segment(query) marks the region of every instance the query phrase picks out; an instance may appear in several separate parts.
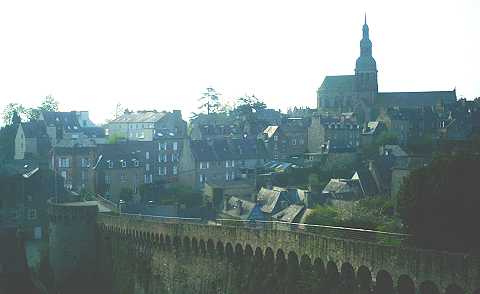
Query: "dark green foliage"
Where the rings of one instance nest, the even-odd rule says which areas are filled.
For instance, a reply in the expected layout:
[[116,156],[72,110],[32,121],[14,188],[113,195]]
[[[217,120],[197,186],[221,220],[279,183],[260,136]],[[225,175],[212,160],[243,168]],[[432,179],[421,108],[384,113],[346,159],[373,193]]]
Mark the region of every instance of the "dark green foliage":
[[203,202],[202,194],[186,186],[181,185],[176,183],[167,186],[162,182],[158,182],[151,184],[147,184],[140,186],[140,193],[142,202],[154,201],[157,205],[177,205],[184,206],[188,208],[201,206]]
[[398,195],[398,211],[409,233],[413,234],[419,245],[423,247],[461,251],[478,251],[480,244],[477,232],[477,227],[480,222],[480,197],[478,197],[478,170],[480,166],[480,159],[478,155],[471,155],[460,154],[456,155],[446,155],[435,158],[431,165],[417,170],[411,173],[402,186]]
[[119,199],[123,200],[127,202],[131,201],[133,198],[133,191],[129,188],[122,188],[119,194]]
[[15,145],[15,138],[17,130],[18,125],[7,125],[7,126],[0,128],[0,167],[2,164],[2,162],[13,159],[14,155]]
[[399,220],[393,217],[393,201],[388,198],[381,196],[363,199],[357,202],[353,202],[346,206],[341,208],[335,206],[323,205],[318,205],[313,209],[313,213],[307,216],[306,222],[310,224],[315,224],[337,226],[375,230],[393,232],[402,232],[401,226]]
[[374,142],[368,145],[364,146],[362,146],[360,151],[362,158],[367,159],[371,159],[377,156],[379,151],[379,147],[381,146],[388,145],[394,145],[398,144],[398,139],[397,137],[393,132],[389,131],[383,131],[374,141]]

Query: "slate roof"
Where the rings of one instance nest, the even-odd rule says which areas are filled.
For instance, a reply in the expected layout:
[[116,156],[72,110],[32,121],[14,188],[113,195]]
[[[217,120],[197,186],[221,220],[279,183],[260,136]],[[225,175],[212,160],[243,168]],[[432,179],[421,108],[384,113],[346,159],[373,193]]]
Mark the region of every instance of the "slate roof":
[[145,111],[140,111],[138,112],[124,113],[124,114],[117,118],[111,121],[110,123],[154,123],[160,120],[166,116],[167,112]]
[[105,133],[105,129],[104,129],[100,127],[88,127],[86,128],[82,128],[82,133],[88,137],[98,138],[102,138],[106,137]]
[[268,126],[263,132],[263,134],[267,136],[267,138],[269,138],[273,137],[277,130],[278,130],[279,126]]
[[355,174],[352,176],[352,180],[359,180],[362,190],[366,197],[367,196],[376,195],[379,191],[374,178],[372,174],[368,168],[361,168],[356,170]]
[[248,219],[252,211],[256,205],[254,202],[249,201],[235,197],[230,197],[227,204],[228,205],[228,209],[224,210],[224,213],[237,218],[244,219]]
[[31,122],[27,122],[21,123],[25,138],[37,138],[43,136],[48,136],[46,132],[46,128],[45,124],[41,121],[29,121]]
[[230,160],[253,159],[267,158],[267,152],[264,145],[262,144],[254,138],[246,138],[244,139],[226,139],[204,140],[194,140],[190,142],[192,153],[195,159],[201,161],[217,161]]
[[320,87],[320,90],[336,91],[340,90],[341,91],[353,91],[354,87],[354,80],[355,76],[353,75],[340,75],[336,76],[326,76]]
[[262,206],[261,210],[266,213],[273,213],[278,201],[282,195],[282,192],[286,197],[286,194],[287,190],[282,188],[277,187],[273,187],[273,189],[269,189],[262,187],[258,194],[257,199],[257,200]]
[[[144,155],[135,144],[121,143],[116,144],[111,144],[99,145],[99,155],[95,164],[94,169],[101,168],[105,169],[109,167],[109,162],[113,162],[113,168],[122,168],[122,162],[126,162],[126,167],[132,168],[136,168],[144,166],[144,160],[143,162]],[[138,166],[135,165],[135,162],[138,162]]]
[[347,200],[352,200],[359,197],[357,196],[361,191],[360,183],[358,180],[342,179],[331,179],[322,192],[324,194],[330,194],[333,198]]
[[289,222],[289,223],[294,222],[297,217],[302,213],[305,207],[302,205],[291,204],[293,205],[290,205],[286,208],[273,215],[272,217],[280,221]]
[[49,126],[62,126],[65,131],[80,131],[81,127],[78,121],[77,116],[75,111],[67,112],[58,112],[46,111],[42,111],[42,115],[46,125]]
[[456,100],[456,91],[455,90],[451,91],[440,91],[418,92],[388,92],[378,93],[377,102],[381,105],[385,107],[391,107],[395,106],[409,108],[415,108],[423,106],[433,106],[437,105],[441,101],[446,104],[454,103]]

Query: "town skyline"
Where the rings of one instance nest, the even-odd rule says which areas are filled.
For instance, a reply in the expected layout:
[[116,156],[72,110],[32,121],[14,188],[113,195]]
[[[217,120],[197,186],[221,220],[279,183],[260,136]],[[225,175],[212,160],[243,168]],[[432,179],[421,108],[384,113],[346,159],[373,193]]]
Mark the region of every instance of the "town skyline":
[[[340,4],[314,6],[304,2],[294,7],[281,3],[276,5],[277,13],[267,13],[271,7],[266,3],[256,6],[251,3],[230,7],[209,2],[174,20],[170,15],[161,21],[153,14],[161,8],[174,13],[181,11],[181,6],[139,6],[128,12],[128,5],[115,6],[117,14],[106,14],[107,23],[100,20],[100,14],[109,8],[107,1],[92,13],[89,3],[81,7],[58,6],[54,13],[45,10],[56,2],[38,8],[51,18],[32,29],[32,23],[22,24],[15,30],[22,38],[14,37],[12,32],[0,32],[11,46],[0,49],[3,67],[0,72],[4,85],[0,91],[0,107],[4,108],[7,103],[16,102],[32,107],[46,95],[53,95],[60,103],[60,110],[90,110],[93,121],[100,123],[112,117],[116,103],[133,110],[150,109],[167,110],[180,109],[187,119],[197,108],[197,101],[206,87],[213,87],[226,98],[233,100],[245,94],[254,94],[262,99],[272,108],[285,110],[294,105],[316,107],[316,91],[327,74],[352,74],[354,68],[365,10],[370,25],[374,56],[378,64],[380,91],[420,91],[437,89],[446,90],[457,89],[458,98],[472,99],[479,96],[480,86],[475,83],[474,69],[480,61],[473,55],[479,41],[474,36],[478,21],[473,17],[478,5],[473,0],[453,4],[437,3],[428,23],[422,22],[422,15],[432,8],[430,0],[417,6],[410,12],[410,2],[392,5],[389,9],[383,4],[368,2],[361,5],[345,1]],[[119,19],[148,9],[152,9],[144,19],[135,23],[121,23]],[[201,13],[216,15],[225,27],[217,28],[215,20],[205,20]],[[42,37],[50,40],[49,44],[60,44],[58,38],[66,41],[60,46],[31,46],[43,42]],[[21,7],[11,4],[12,15],[6,15],[1,22],[6,22],[19,12]],[[91,24],[81,25],[79,14],[93,17]],[[49,30],[56,20],[64,21],[66,28]],[[103,41],[101,32],[110,34],[110,41]],[[351,10],[342,12],[342,5],[351,4]],[[82,12],[68,19],[74,8]],[[295,13],[302,13],[303,19],[296,18]],[[162,36],[161,40],[150,36]],[[68,57],[69,63],[61,62]]]

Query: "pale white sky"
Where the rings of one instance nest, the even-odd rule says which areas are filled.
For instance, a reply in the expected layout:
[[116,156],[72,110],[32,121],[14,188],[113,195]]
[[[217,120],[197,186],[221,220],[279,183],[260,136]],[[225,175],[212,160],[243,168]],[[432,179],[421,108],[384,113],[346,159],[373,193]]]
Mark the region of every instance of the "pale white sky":
[[373,44],[373,53],[378,65],[380,91],[409,91],[457,89],[457,93],[471,99],[480,95],[480,78],[477,72],[480,67],[480,0],[387,1],[251,0],[234,1],[224,0],[181,0],[161,1],[85,0],[79,1],[55,0],[1,0],[0,5],[0,110],[10,101],[33,106],[50,93],[59,101],[61,110],[89,110],[94,121],[100,123],[112,115],[117,102],[131,109],[183,109],[184,118],[197,109],[197,99],[206,87],[214,87],[229,99],[248,93],[263,98],[270,107],[285,109],[293,105],[316,107],[316,91],[326,74],[352,74],[359,51],[363,15],[366,10]]

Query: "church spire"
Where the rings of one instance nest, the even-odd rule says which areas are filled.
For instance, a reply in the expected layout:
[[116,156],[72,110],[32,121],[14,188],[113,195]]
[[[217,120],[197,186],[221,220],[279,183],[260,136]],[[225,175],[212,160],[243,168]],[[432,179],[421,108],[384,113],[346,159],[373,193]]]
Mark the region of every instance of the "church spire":
[[377,71],[376,67],[376,63],[372,55],[372,43],[369,38],[369,28],[367,23],[366,14],[365,12],[364,19],[364,23],[362,29],[363,36],[360,42],[360,56],[357,60],[356,65],[356,72],[368,72]]

